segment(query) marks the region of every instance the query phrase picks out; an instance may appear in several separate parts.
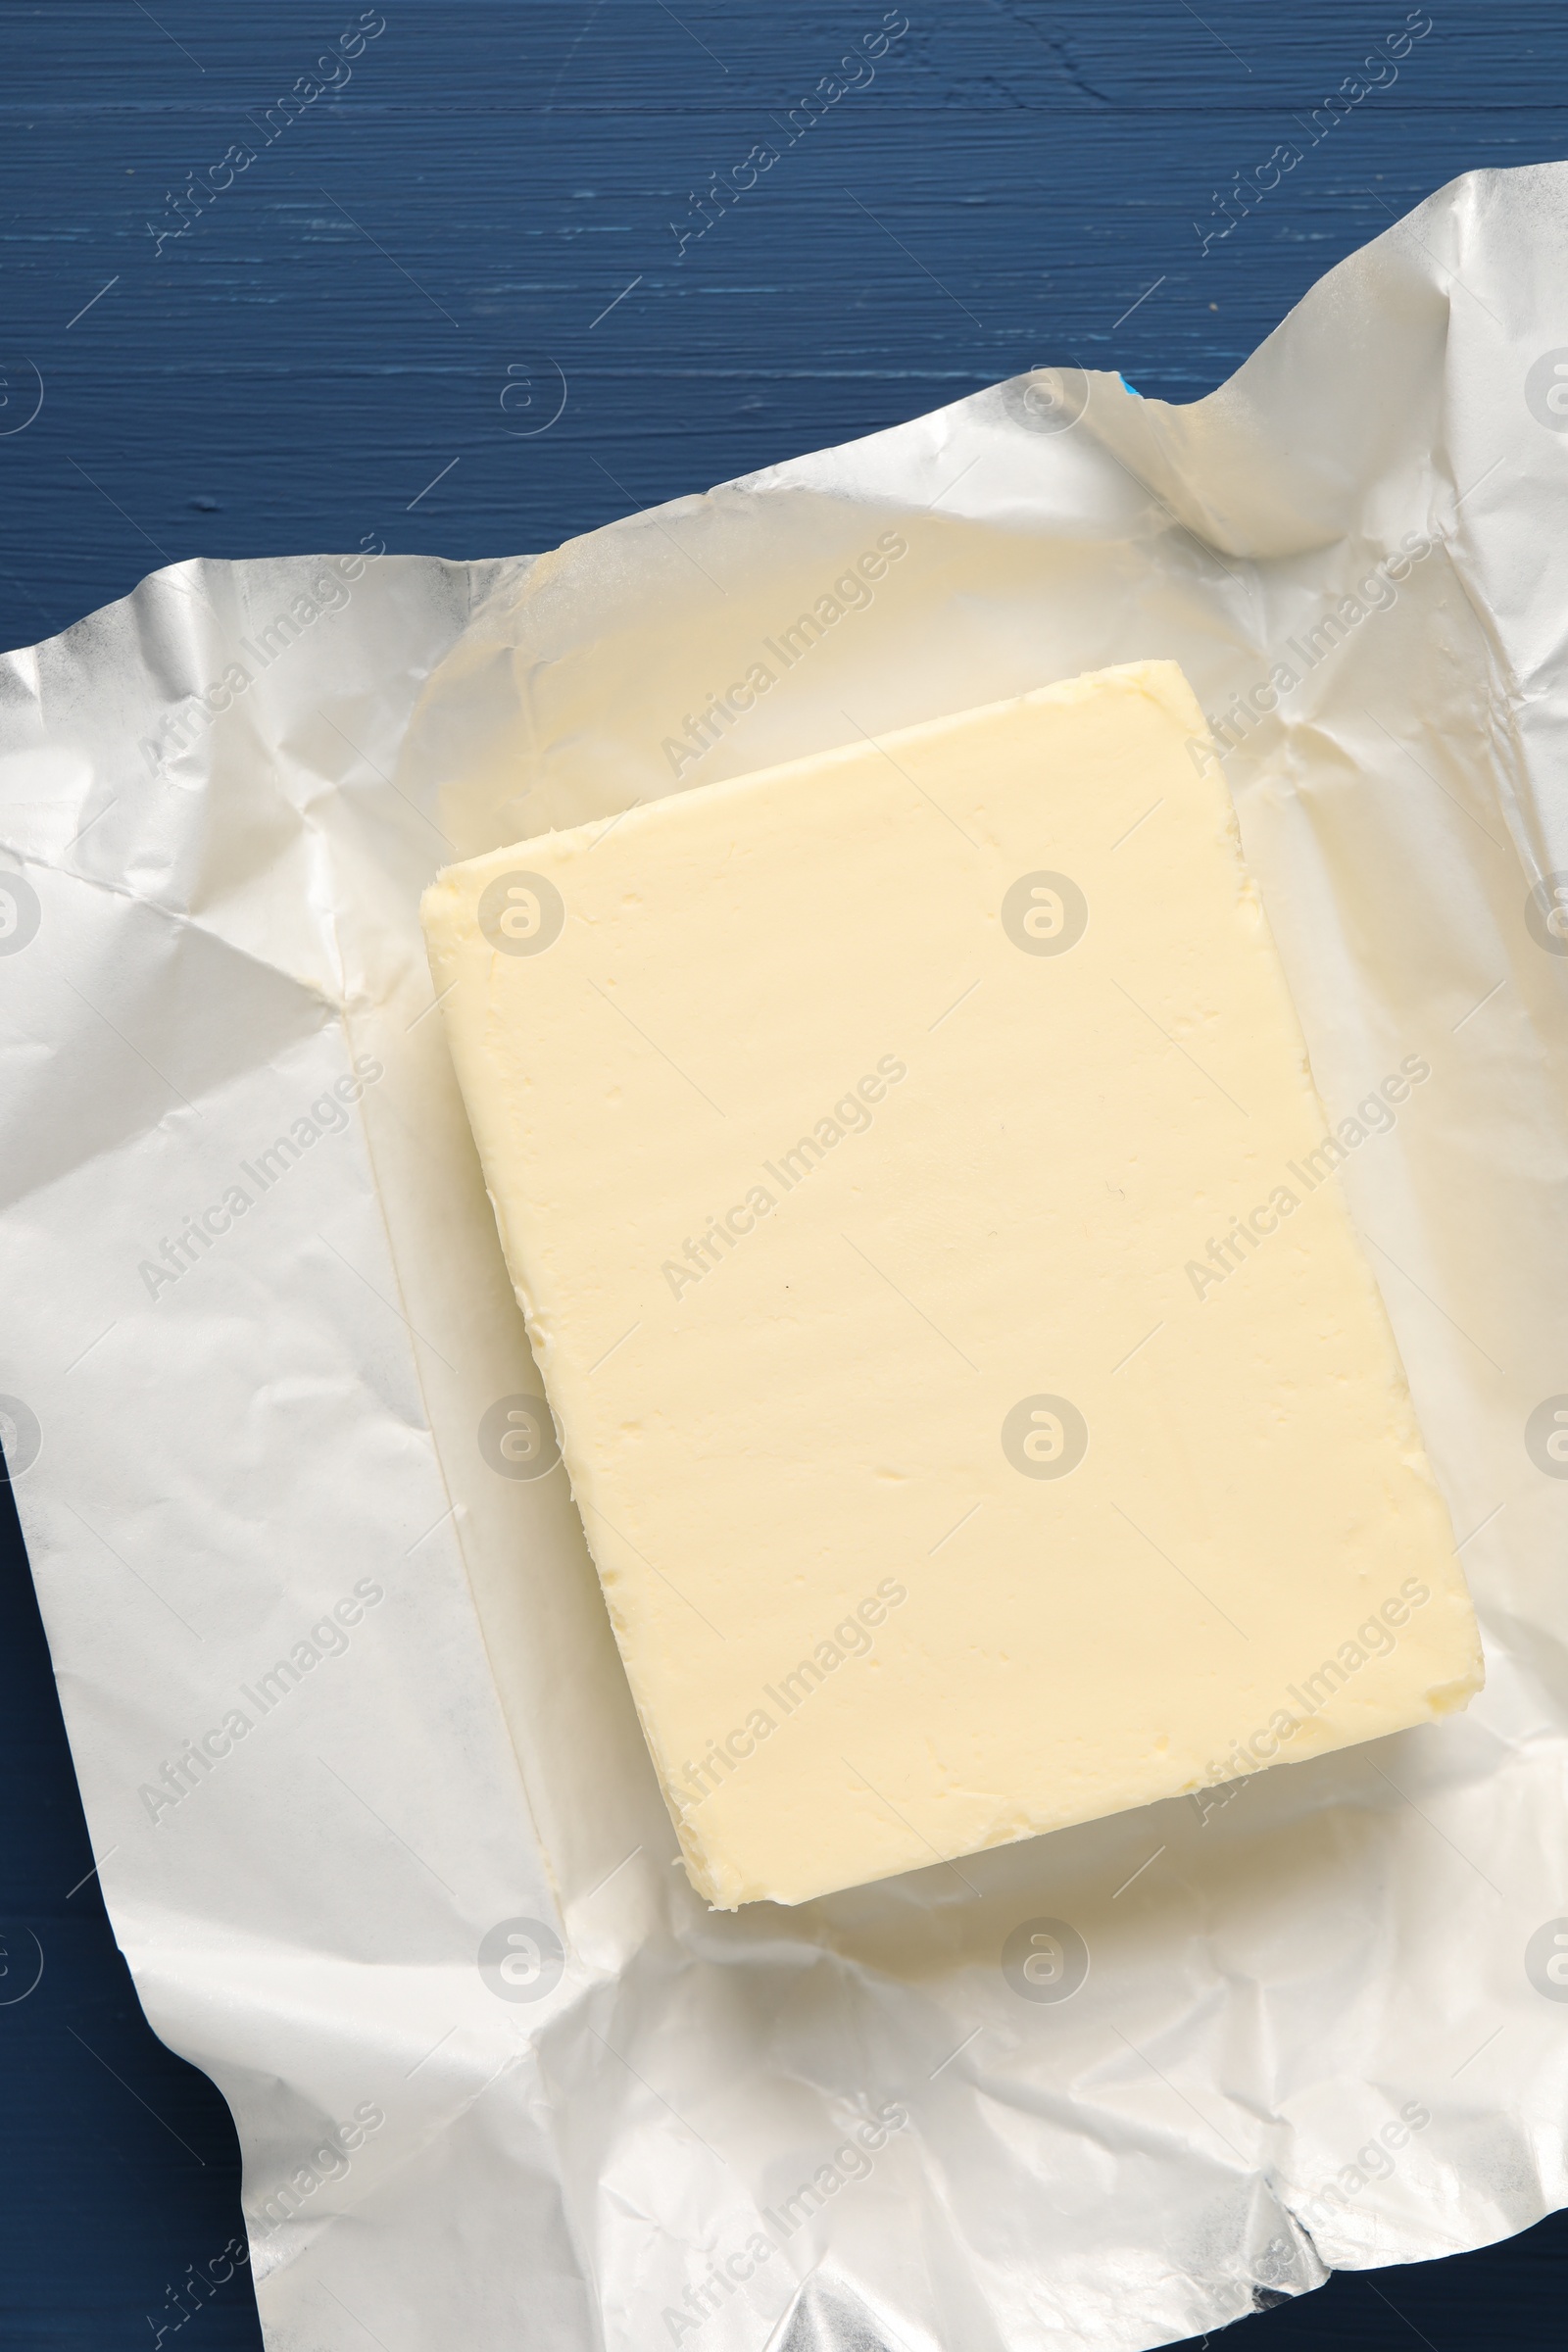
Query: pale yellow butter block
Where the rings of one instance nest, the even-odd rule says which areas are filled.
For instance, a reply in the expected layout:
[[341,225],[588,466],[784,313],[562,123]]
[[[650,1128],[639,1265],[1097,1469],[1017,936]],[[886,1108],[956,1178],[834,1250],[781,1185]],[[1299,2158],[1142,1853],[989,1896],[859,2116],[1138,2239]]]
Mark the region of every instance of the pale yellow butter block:
[[[1381,1299],[1334,1177],[1302,1041],[1196,701],[1174,664],[1113,669],[523,844],[444,872],[423,905],[433,974],[495,1213],[641,1718],[694,1885],[717,1905],[805,1899],[1420,1724],[1462,1705],[1482,1678],[1477,1628]],[[1427,1070],[1410,1056],[1385,1089],[1393,1113]]]

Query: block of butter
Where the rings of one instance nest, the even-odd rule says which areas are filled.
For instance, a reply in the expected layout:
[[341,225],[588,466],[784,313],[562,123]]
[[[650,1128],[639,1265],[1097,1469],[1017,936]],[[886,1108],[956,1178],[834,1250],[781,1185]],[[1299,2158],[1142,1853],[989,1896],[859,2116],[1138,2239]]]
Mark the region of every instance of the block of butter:
[[[528,841],[444,871],[422,907],[435,985],[505,1251],[649,1746],[694,1886],[716,1906],[810,1898],[1427,1722],[1463,1704],[1482,1678],[1477,1628],[1382,1302],[1333,1173],[1338,1157],[1200,709],[1176,665],[1126,665]],[[519,1453],[554,1462],[548,1411],[514,1403]],[[1382,1090],[1392,1105],[1430,1072],[1412,1056]]]

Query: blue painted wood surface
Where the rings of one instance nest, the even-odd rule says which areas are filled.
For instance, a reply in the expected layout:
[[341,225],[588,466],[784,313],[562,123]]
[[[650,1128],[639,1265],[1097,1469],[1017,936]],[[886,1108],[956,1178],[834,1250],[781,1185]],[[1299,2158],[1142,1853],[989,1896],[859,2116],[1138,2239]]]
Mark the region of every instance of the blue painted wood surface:
[[[1262,8],[1233,0],[915,0],[722,8],[708,0],[388,0],[240,8],[200,0],[8,0],[0,108],[0,645],[23,645],[68,625],[166,561],[352,548],[375,531],[393,548],[466,557],[543,548],[635,508],[903,419],[1038,362],[1117,368],[1144,393],[1190,400],[1223,380],[1323,270],[1456,173],[1564,155],[1568,17],[1555,0],[1339,0]],[[256,2345],[246,2274],[198,2309],[179,2284],[238,2234],[237,2156],[222,2101],[150,2036],[102,1913],[44,1652],[13,1528],[1,1591],[0,1997],[40,1939],[46,1973],[26,2000],[0,2000],[0,2337],[22,2346]],[[1560,2347],[1568,2229],[1551,2222],[1509,2246],[1447,2264],[1350,2279],[1247,2326],[1257,2345]]]

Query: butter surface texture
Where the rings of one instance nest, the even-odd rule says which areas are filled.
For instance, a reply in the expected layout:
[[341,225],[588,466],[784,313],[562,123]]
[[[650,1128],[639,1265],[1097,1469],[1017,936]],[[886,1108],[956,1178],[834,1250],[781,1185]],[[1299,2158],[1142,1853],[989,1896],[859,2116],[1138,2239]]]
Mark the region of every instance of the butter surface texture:
[[1475,1622],[1381,1299],[1323,1150],[1326,1120],[1200,710],[1174,664],[1127,666],[660,803],[449,868],[424,900],[432,971],[491,1199],[642,1723],[695,1886],[721,1907],[765,1897],[791,1903],[1413,1726],[1464,1703],[1482,1676]]

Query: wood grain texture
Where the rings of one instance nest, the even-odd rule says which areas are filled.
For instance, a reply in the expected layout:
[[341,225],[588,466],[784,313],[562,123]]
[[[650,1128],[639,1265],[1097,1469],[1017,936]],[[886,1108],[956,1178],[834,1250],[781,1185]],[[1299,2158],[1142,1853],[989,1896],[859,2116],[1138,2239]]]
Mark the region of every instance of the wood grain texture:
[[[1326,268],[1461,170],[1559,153],[1568,25],[1551,0],[1442,0],[1387,84],[1354,106],[1228,237],[1200,249],[1220,190],[1254,172],[1419,10],[1373,0],[1286,9],[1130,0],[1119,8],[990,0],[919,8],[864,79],[790,139],[789,118],[884,21],[881,0],[737,10],[699,0],[672,15],[653,0],[465,0],[397,6],[329,90],[269,135],[266,118],[367,11],[285,0],[265,10],[63,0],[9,12],[0,191],[10,416],[25,413],[37,368],[46,398],[34,423],[0,437],[0,643],[23,643],[68,623],[166,559],[355,547],[372,529],[395,548],[471,556],[544,547],[626,511],[897,421],[1039,361],[1117,367],[1142,390],[1187,400],[1221,381]],[[771,139],[780,157],[699,241],[677,245],[697,192]],[[256,157],[177,236],[170,196],[248,141]],[[508,428],[537,418],[558,368],[568,386],[564,415],[535,438]]]
[[[1262,7],[1236,0],[905,0],[909,28],[808,126],[790,122],[884,23],[883,0],[785,0],[768,8],[672,0],[385,0],[385,27],[343,58],[360,0],[238,7],[208,0],[8,0],[0,111],[0,645],[21,646],[68,625],[168,560],[353,548],[374,531],[392,548],[471,557],[546,547],[630,510],[906,418],[1037,362],[1118,368],[1142,392],[1186,401],[1221,382],[1324,270],[1453,175],[1564,154],[1568,17],[1556,0],[1333,0]],[[9,2128],[0,2139],[0,2337],[89,2352],[153,2343],[188,2264],[204,2265],[238,2228],[235,2145],[218,2094],[152,2040],[107,1931],[91,1862],[15,1525],[6,1534],[0,1721],[0,1916],[47,1943],[51,1966],[36,1995],[0,2013]],[[1560,2219],[1499,2250],[1353,2279],[1249,2324],[1249,2346],[1559,2347],[1568,2233]],[[200,2352],[260,2342],[245,2277],[166,2339]],[[1313,113],[1407,25],[1431,17],[1396,73],[1314,137]],[[1294,142],[1302,160],[1222,238],[1217,197]],[[696,238],[694,198],[768,142],[778,158]],[[246,144],[254,159],[179,225],[171,195]],[[279,118],[279,102],[310,75],[339,85]]]

